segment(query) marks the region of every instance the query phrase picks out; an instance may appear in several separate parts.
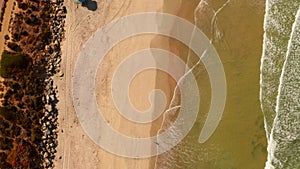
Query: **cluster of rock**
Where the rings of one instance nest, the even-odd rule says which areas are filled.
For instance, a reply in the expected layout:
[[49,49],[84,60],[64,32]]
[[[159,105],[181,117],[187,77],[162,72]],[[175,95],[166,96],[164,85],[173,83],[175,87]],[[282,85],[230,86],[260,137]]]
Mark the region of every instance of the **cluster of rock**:
[[56,107],[56,103],[58,102],[58,99],[56,95],[57,91],[57,87],[54,87],[53,79],[52,78],[48,78],[45,82],[46,82],[46,94],[43,100],[45,104],[44,110],[43,114],[45,115],[39,120],[41,120],[43,136],[42,137],[41,148],[42,146],[42,152],[44,159],[44,164],[43,164],[45,168],[52,168],[53,166],[53,161],[55,157],[56,150],[57,144],[57,127],[58,111]]
[[60,71],[61,53],[61,42],[63,38],[65,32],[64,28],[66,13],[67,12],[62,0],[56,2],[51,4],[54,10],[50,17],[54,19],[50,24],[52,35],[52,42],[45,47],[45,53],[48,64],[46,68],[47,78],[45,79],[46,87],[45,89],[46,93],[43,101],[44,101],[45,105],[43,114],[45,115],[41,118],[42,130],[43,133],[41,146],[42,148],[42,152],[44,159],[44,168],[53,168],[53,161],[55,157],[56,150],[57,144],[57,133],[58,133],[57,129],[58,111],[56,105],[58,101],[57,94],[57,88],[53,81],[53,76],[56,75],[63,77],[64,74]]

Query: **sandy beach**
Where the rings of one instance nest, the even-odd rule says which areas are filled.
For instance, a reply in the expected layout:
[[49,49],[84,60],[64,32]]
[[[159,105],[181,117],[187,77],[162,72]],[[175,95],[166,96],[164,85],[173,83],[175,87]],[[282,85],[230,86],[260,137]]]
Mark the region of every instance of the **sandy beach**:
[[[131,0],[121,1],[117,0],[107,1],[103,1],[97,0],[98,8],[96,11],[90,11],[71,1],[65,2],[68,12],[66,23],[66,38],[63,43],[63,51],[61,69],[65,74],[64,78],[58,78],[54,81],[58,84],[59,98],[60,98],[59,107],[59,132],[57,154],[57,158],[54,166],[61,169],[82,168],[104,168],[111,169],[120,168],[129,169],[134,168],[138,169],[153,168],[155,160],[155,158],[141,159],[133,159],[120,157],[107,152],[93,143],[82,129],[77,118],[73,107],[71,91],[72,79],[72,75],[78,54],[82,46],[86,41],[97,29],[113,20],[126,15],[139,12],[153,12],[160,11],[163,4],[162,0],[149,1],[147,0]],[[110,82],[115,68],[126,56],[138,50],[151,47],[151,42],[154,36],[147,36],[130,38],[122,42],[112,49],[104,59],[96,79],[96,84],[101,87],[96,89],[98,104],[104,111],[104,115],[112,127],[121,132],[130,136],[137,137],[146,137],[156,133],[157,131],[150,132],[153,128],[160,129],[161,119],[158,119],[155,123],[142,125],[131,123],[120,116],[112,103],[110,91]],[[156,88],[156,71],[147,71],[134,79],[131,93],[134,97],[133,103],[136,104],[137,108],[143,110],[147,108],[149,103],[142,98],[148,97],[146,92]],[[163,87],[170,97],[172,92],[168,87]],[[139,93],[145,93],[145,95],[139,95]]]
[[[194,11],[199,7],[199,1],[179,1],[159,0],[149,2],[146,0],[123,1],[121,2],[116,0],[107,2],[98,1],[98,10],[93,12],[79,6],[72,2],[66,2],[68,12],[66,32],[66,38],[63,44],[63,54],[62,69],[65,74],[64,78],[55,80],[58,85],[60,101],[59,104],[59,141],[57,157],[55,164],[57,168],[122,168],[173,168],[176,161],[179,168],[187,165],[193,168],[194,162],[199,165],[205,167],[212,167],[208,161],[213,161],[219,158],[225,158],[220,151],[225,151],[234,155],[239,152],[228,142],[224,143],[224,148],[219,148],[218,146],[222,147],[222,135],[226,133],[228,136],[235,133],[230,125],[223,127],[227,123],[237,123],[237,113],[233,113],[234,110],[228,111],[228,107],[235,106],[235,100],[226,106],[225,119],[222,123],[223,128],[219,130],[230,131],[217,135],[208,143],[208,147],[203,147],[203,145],[194,145],[194,137],[198,135],[198,129],[203,123],[203,118],[198,118],[199,122],[181,144],[175,147],[174,151],[163,154],[157,158],[156,157],[145,159],[133,159],[120,157],[107,152],[93,143],[82,129],[74,111],[71,92],[72,75],[77,56],[82,46],[93,33],[102,26],[119,17],[138,12],[153,12],[157,11],[169,13],[182,17],[192,23],[198,22],[194,15]],[[102,108],[105,117],[108,123],[116,130],[129,136],[136,137],[144,137],[156,135],[163,124],[162,117],[150,124],[141,125],[133,123],[123,118],[117,111],[112,101],[110,90],[112,76],[118,65],[125,57],[136,51],[151,47],[158,47],[172,52],[180,57],[184,60],[190,55],[188,64],[193,65],[197,60],[192,52],[184,45],[176,40],[160,36],[147,35],[126,39],[113,48],[105,57],[100,66],[95,84],[102,87],[96,88],[96,94],[98,106]],[[140,74],[133,80],[130,92],[133,103],[139,110],[145,110],[149,105],[145,98],[147,98],[148,91],[157,88],[163,89],[167,96],[169,101],[171,100],[175,83],[172,78],[163,73],[154,71],[147,71]],[[260,153],[257,147],[263,147],[264,142],[257,133],[263,136],[262,121],[258,120],[262,115],[259,109],[258,98],[256,94],[250,97],[258,109],[253,114],[251,121],[247,122],[249,125],[244,126],[248,131],[247,126],[256,126],[254,130],[249,130],[251,136],[247,137],[236,145],[245,147],[239,153],[257,153],[259,157],[245,156],[244,161],[252,160],[257,161],[262,165],[265,159],[264,152]],[[199,84],[201,92],[205,99],[201,103],[201,112],[207,112],[209,103],[210,91],[207,74],[206,74],[204,65],[200,65],[197,69],[199,72]],[[210,7],[203,11],[208,18],[204,18],[199,15],[201,22],[197,23],[210,39],[216,36],[210,27],[214,15],[209,13]],[[233,60],[226,55],[223,48],[228,48],[228,42],[224,41],[225,46],[218,47],[219,43],[216,43],[228,72],[232,73],[228,67],[228,60]],[[190,156],[185,157],[182,148],[191,153],[198,154],[202,154],[208,151],[209,155],[203,159],[193,159],[199,156],[194,156],[189,160]],[[210,5],[217,11],[222,8],[226,1],[219,1]],[[231,85],[230,91],[243,90],[242,88],[237,88],[236,84]],[[220,166],[226,166],[226,161],[230,163],[231,159],[220,160]],[[256,48],[260,45],[259,41],[248,48]],[[253,67],[259,68],[258,62],[251,62]],[[255,55],[259,61],[259,54],[260,50],[255,50]],[[251,144],[249,141],[257,139],[260,141],[255,142]],[[242,166],[246,163],[242,162],[236,165]],[[257,86],[253,85],[253,90],[257,90]],[[242,106],[246,106],[249,102],[245,102]],[[233,76],[228,78],[234,81]],[[257,32],[261,33],[261,29],[258,29]],[[253,79],[258,78],[253,75]],[[242,97],[242,93],[237,96]],[[152,4],[147,6],[143,4]],[[233,62],[243,64],[236,61]],[[246,140],[250,137],[254,138]]]
[[[134,168],[141,169],[145,168],[176,169],[186,168],[190,169],[207,168],[215,169],[224,168],[245,168],[250,169],[263,168],[265,164],[267,155],[267,144],[266,133],[264,129],[264,117],[260,106],[259,91],[260,62],[262,51],[264,28],[264,15],[266,7],[264,1],[202,0],[189,1],[179,0],[127,0],[123,1],[117,0],[95,0],[98,6],[97,11],[91,11],[72,1],[65,2],[68,12],[66,23],[66,32],[63,47],[61,69],[65,76],[56,78],[54,82],[58,85],[59,97],[59,133],[55,167],[60,169],[83,168],[106,168],[110,169],[121,168]],[[222,118],[217,129],[210,139],[202,145],[197,140],[205,121],[209,109],[211,96],[211,88],[208,75],[203,64],[199,63],[195,69],[198,84],[201,95],[200,111],[195,124],[189,134],[176,146],[172,150],[153,158],[141,159],[124,158],[110,153],[100,148],[84,132],[77,118],[72,100],[72,77],[78,54],[83,45],[94,32],[104,25],[123,16],[139,12],[157,12],[157,11],[174,14],[183,18],[194,24],[204,32],[219,53],[225,71],[227,83],[227,90],[226,103]],[[113,103],[111,95],[111,81],[115,70],[125,57],[136,51],[151,47],[158,47],[172,52],[184,60],[190,65],[194,65],[199,60],[188,48],[176,40],[160,36],[147,35],[129,38],[123,41],[110,50],[101,63],[96,79],[96,95],[98,106],[103,110],[103,114],[107,122],[114,129],[126,135],[134,137],[146,137],[156,135],[160,130],[168,127],[168,122],[164,122],[161,117],[152,123],[142,125],[133,123],[120,116]],[[162,72],[151,70],[147,70],[134,78],[130,87],[129,95],[135,107],[140,110],[145,110],[150,106],[146,100],[148,92],[155,88],[162,89],[170,102],[175,84],[174,80]],[[172,121],[173,116],[169,116],[168,120]]]
[[[199,0],[192,1],[176,0],[87,0],[87,6],[71,1],[58,1],[52,0],[48,5],[54,7],[38,14],[38,8],[31,4],[30,8],[34,10],[27,12],[33,15],[28,16],[23,12],[25,19],[20,19],[20,25],[26,30],[27,34],[16,29],[9,31],[11,14],[15,0],[7,1],[0,39],[0,53],[5,49],[4,40],[5,35],[14,32],[12,36],[22,34],[20,44],[31,56],[38,66],[40,60],[45,74],[38,72],[40,76],[48,76],[39,82],[44,84],[43,95],[39,95],[39,100],[32,103],[33,107],[39,107],[38,113],[45,114],[38,117],[37,126],[42,133],[41,142],[33,143],[41,147],[36,152],[40,154],[41,162],[36,162],[47,168],[64,169],[120,169],[187,168],[191,169],[206,168],[245,168],[244,166],[251,168],[263,167],[266,156],[266,141],[263,126],[263,116],[259,104],[259,63],[260,59],[263,29],[263,3],[258,1],[254,3],[223,0],[214,1],[210,0],[203,1]],[[179,57],[190,66],[200,63],[194,69],[201,97],[200,110],[195,124],[189,134],[177,145],[169,151],[156,157],[138,159],[122,157],[111,153],[97,146],[83,129],[75,111],[72,92],[74,71],[80,51],[89,38],[100,28],[114,20],[127,15],[142,12],[163,12],[179,16],[194,24],[202,30],[211,41],[219,53],[224,66],[228,85],[228,91],[226,107],[220,125],[212,137],[204,145],[196,142],[208,112],[211,98],[211,88],[208,75],[205,67],[188,47],[177,40],[163,36],[149,34],[136,36],[123,40],[111,49],[103,59],[98,68],[95,80],[95,95],[98,106],[110,127],[127,136],[138,138],[144,138],[156,135],[168,127],[169,123],[174,121],[176,112],[169,116],[161,117],[150,123],[141,124],[130,121],[121,116],[114,104],[112,96],[112,78],[120,63],[128,56],[143,49],[158,48],[171,52]],[[173,96],[176,83],[170,75],[158,70],[148,69],[137,74],[131,82],[129,89],[129,97],[136,109],[143,112],[149,108],[148,94],[154,89],[160,89],[165,93],[168,108]],[[34,24],[34,15],[44,17],[43,26]],[[36,86],[37,81],[31,80],[33,84],[28,84],[27,88],[31,89],[30,85]],[[174,69],[173,60],[169,59],[169,67]],[[7,163],[17,166],[17,162],[11,160]],[[10,155],[8,159],[18,159],[16,156]],[[37,6],[44,3],[40,2],[32,2]],[[185,70],[175,67],[176,71],[181,72]],[[42,39],[52,39],[49,43]],[[28,134],[26,137],[39,137]],[[36,106],[38,102],[45,107]],[[95,48],[102,48],[95,43]],[[49,37],[42,38],[46,33]],[[33,48],[39,45],[41,49]],[[29,164],[18,162],[22,165]],[[134,149],[135,145],[129,147]],[[55,35],[50,38],[50,34]]]

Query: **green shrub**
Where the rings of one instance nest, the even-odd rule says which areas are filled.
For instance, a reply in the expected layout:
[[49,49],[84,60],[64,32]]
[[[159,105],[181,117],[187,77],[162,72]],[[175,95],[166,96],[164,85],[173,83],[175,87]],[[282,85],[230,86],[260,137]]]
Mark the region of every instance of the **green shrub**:
[[1,138],[0,136],[0,149],[3,150],[11,150],[13,147],[13,140],[6,138]]
[[3,118],[9,121],[14,122],[16,123],[19,119],[24,118],[20,116],[23,116],[19,113],[18,112],[16,107],[12,106],[7,106],[3,107],[0,107],[0,116],[5,117]]
[[31,64],[32,60],[28,55],[20,53],[13,53],[6,51],[5,50],[2,54],[1,60],[0,63],[1,67],[0,71],[0,75],[5,78],[10,78],[19,74],[20,73],[24,72]]

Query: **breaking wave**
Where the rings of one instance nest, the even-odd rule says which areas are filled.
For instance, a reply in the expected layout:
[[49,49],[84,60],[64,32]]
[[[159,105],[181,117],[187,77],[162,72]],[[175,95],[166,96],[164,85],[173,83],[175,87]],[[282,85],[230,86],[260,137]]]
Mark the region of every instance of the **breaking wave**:
[[300,55],[299,57],[300,49],[300,1],[291,1],[267,0],[264,28],[265,32],[264,37],[264,43],[261,67],[261,79],[260,83],[261,87],[260,96],[262,109],[265,116],[265,126],[268,139],[268,159],[265,167],[266,169],[277,168],[300,168],[300,157],[296,155],[300,153],[300,111],[299,113],[300,107]]
[[291,37],[288,43],[288,47],[280,79],[278,94],[276,105],[276,115],[274,120],[273,127],[270,134],[270,139],[268,147],[268,160],[266,164],[266,168],[300,168],[300,157],[296,155],[299,154],[300,150],[300,110],[300,90],[299,92],[300,84],[300,55],[299,57],[300,49],[300,10],[298,10],[295,21],[292,28]]
[[288,0],[284,1],[280,0],[266,0],[266,9],[264,27],[265,32],[264,37],[263,52],[261,61],[260,98],[261,102],[261,106],[265,116],[265,125],[268,141],[269,139],[273,124],[274,119],[276,114],[275,107],[276,109],[276,101],[278,92],[279,80],[282,70],[283,65],[287,50],[289,40],[292,29],[292,25],[295,19],[295,16],[299,6],[300,2],[299,0]]

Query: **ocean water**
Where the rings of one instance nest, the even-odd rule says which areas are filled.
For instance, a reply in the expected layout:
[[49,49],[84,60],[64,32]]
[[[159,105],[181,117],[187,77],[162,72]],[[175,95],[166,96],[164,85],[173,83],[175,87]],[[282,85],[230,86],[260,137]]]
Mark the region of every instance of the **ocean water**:
[[291,28],[291,32],[283,65],[279,82],[278,93],[276,104],[276,113],[273,124],[270,134],[270,138],[268,148],[268,160],[266,164],[266,169],[275,168],[300,168],[300,123],[300,55],[300,8],[299,8],[295,18],[295,20]]
[[[189,11],[194,11],[194,22],[207,36],[215,47],[219,54],[225,70],[227,81],[227,95],[226,104],[222,119],[218,127],[212,136],[203,144],[199,144],[198,138],[206,119],[207,114],[209,110],[211,93],[209,78],[204,66],[201,62],[196,67],[193,72],[197,78],[200,95],[200,110],[195,124],[190,132],[179,145],[175,146],[172,150],[158,156],[156,163],[156,169],[241,169],[251,169],[264,168],[267,158],[267,142],[266,133],[264,127],[264,119],[260,104],[259,95],[260,63],[262,51],[265,2],[260,0],[203,0],[198,3],[190,7]],[[195,65],[198,61],[197,57],[189,50],[188,65]],[[180,6],[186,10],[187,6]],[[181,51],[186,48],[178,48]]]
[[[196,6],[192,6],[190,10],[194,10],[194,24],[205,33],[217,50],[224,66],[227,80],[227,100],[225,110],[220,124],[215,132],[209,140],[203,144],[198,144],[197,139],[205,121],[209,107],[211,90],[207,73],[201,63],[197,65],[193,72],[197,77],[201,98],[200,111],[195,125],[185,139],[170,151],[157,157],[156,168],[163,169],[180,169],[184,168],[195,169],[255,169],[262,168],[271,169],[276,168],[280,169],[287,168],[296,169],[300,168],[300,74],[300,0],[268,0],[264,1],[258,0],[201,0]],[[188,50],[188,65],[195,65],[198,61],[194,53]],[[175,118],[170,115],[170,119]],[[184,47],[179,49],[186,50]]]

